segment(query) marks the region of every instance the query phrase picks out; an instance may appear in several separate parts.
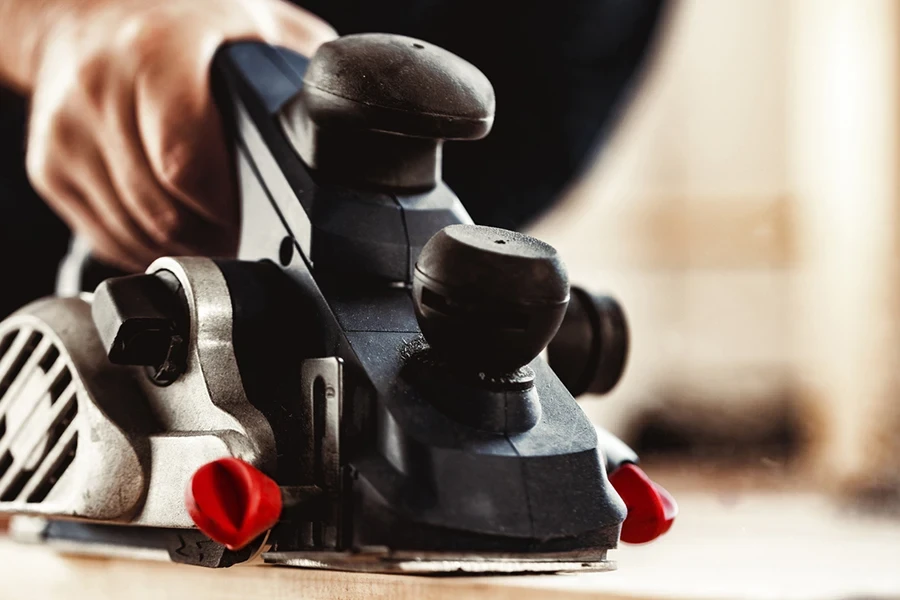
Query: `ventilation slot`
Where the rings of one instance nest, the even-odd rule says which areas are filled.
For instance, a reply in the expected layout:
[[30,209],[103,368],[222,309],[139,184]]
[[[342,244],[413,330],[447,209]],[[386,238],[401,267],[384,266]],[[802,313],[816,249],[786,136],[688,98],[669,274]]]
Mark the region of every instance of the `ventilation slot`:
[[5,355],[10,348],[16,336],[17,331],[12,331],[0,337],[0,360],[2,360]]
[[0,339],[0,503],[17,501],[35,503],[44,501],[74,460],[77,447],[77,419],[78,407],[72,374],[58,348],[40,333],[26,328],[5,334]]
[[[20,373],[26,363],[33,354],[43,335],[37,332],[26,333],[20,331],[11,344],[0,363],[0,402],[5,403],[5,396],[12,383]],[[1,409],[4,404],[0,404]]]
[[74,437],[66,446],[58,461],[52,467],[48,474],[47,478],[41,481],[27,497],[27,502],[32,503],[37,503],[44,500],[59,479],[73,461],[77,447],[77,437]]

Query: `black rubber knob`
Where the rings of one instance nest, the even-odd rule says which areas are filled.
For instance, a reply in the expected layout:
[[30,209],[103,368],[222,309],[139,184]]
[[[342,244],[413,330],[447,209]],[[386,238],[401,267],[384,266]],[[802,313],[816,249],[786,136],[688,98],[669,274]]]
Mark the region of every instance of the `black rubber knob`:
[[548,357],[550,365],[574,397],[585,393],[604,394],[612,390],[621,378],[626,366],[629,349],[629,332],[626,315],[620,304],[613,297],[596,295],[578,287],[571,287],[571,300],[561,327],[548,348]]
[[568,278],[564,265],[553,247],[530,236],[502,229],[471,225],[452,225],[435,234],[423,248],[415,268],[413,286],[415,307],[420,327],[429,345],[451,362],[467,365],[480,371],[498,373],[513,371],[529,363],[546,347],[560,326],[569,300]]
[[494,119],[495,101],[493,89],[485,75],[470,63],[447,51],[426,42],[403,36],[383,34],[360,34],[346,36],[321,46],[311,61],[304,79],[304,93],[310,117],[319,126],[363,129],[416,137],[442,139],[478,139],[488,134]]
[[494,91],[487,77],[474,66],[456,55],[426,42],[403,36],[383,34],[361,34],[346,36],[322,45],[312,59],[304,76],[303,101],[307,117],[312,123],[308,147],[300,148],[301,157],[322,177],[350,186],[367,186],[391,192],[409,192],[433,188],[441,178],[440,151],[443,140],[479,139],[487,135],[493,123],[495,107]]

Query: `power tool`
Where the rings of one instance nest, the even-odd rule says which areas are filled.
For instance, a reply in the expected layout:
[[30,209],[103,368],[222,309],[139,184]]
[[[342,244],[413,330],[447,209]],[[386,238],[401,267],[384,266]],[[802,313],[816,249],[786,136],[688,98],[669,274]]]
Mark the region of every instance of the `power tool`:
[[639,469],[637,455],[620,440],[590,422],[573,396],[611,391],[623,374],[629,349],[625,312],[615,300],[571,285],[557,250],[526,234],[473,224],[462,204],[441,179],[441,153],[444,140],[476,140],[490,133],[496,103],[491,83],[474,65],[425,41],[388,34],[358,34],[323,44],[312,58],[257,42],[234,42],[219,49],[210,79],[232,145],[243,214],[238,258],[163,257],[143,273],[107,278],[92,292],[37,300],[0,323],[0,512],[14,515],[13,536],[74,552],[153,558],[206,567],[258,564],[394,573],[503,573],[607,570],[614,566],[606,554],[620,542],[647,543],[670,528],[678,508],[671,496]]

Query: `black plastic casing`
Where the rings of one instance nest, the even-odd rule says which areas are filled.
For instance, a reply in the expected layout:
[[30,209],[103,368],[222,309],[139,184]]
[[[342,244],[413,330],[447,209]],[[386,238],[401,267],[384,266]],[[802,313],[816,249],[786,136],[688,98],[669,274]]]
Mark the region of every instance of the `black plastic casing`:
[[[430,237],[447,225],[471,222],[460,201],[442,182],[433,189],[408,195],[341,186],[333,177],[322,183],[299,157],[281,124],[288,108],[299,99],[308,59],[290,52],[255,43],[238,43],[223,49],[216,59],[216,95],[235,143],[243,216],[239,261],[220,263],[235,304],[234,345],[248,396],[272,420],[287,414],[275,427],[279,458],[277,478],[282,485],[303,484],[309,475],[297,459],[290,425],[299,385],[294,376],[304,358],[336,356],[343,360],[345,376],[341,450],[344,474],[338,550],[378,546],[400,551],[543,553],[615,548],[626,509],[608,481],[596,430],[543,359],[532,361],[540,417],[528,431],[482,430],[438,407],[470,401],[480,393],[462,378],[440,386],[426,385],[411,364],[409,349],[422,342],[410,290],[417,255]],[[287,526],[279,528],[275,542],[278,551],[298,550]]]

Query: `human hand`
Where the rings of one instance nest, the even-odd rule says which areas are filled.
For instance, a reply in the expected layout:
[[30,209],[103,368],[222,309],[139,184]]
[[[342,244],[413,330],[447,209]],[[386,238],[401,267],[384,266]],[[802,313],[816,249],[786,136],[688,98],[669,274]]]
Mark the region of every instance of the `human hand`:
[[33,76],[21,83],[32,92],[26,165],[33,186],[74,231],[90,240],[95,255],[105,262],[130,270],[142,270],[156,257],[174,254],[233,255],[236,250],[240,216],[229,151],[210,90],[209,71],[214,54],[223,42],[241,39],[259,39],[312,55],[320,44],[337,36],[322,20],[281,0],[60,0],[35,4],[54,5],[58,13],[35,45]]

